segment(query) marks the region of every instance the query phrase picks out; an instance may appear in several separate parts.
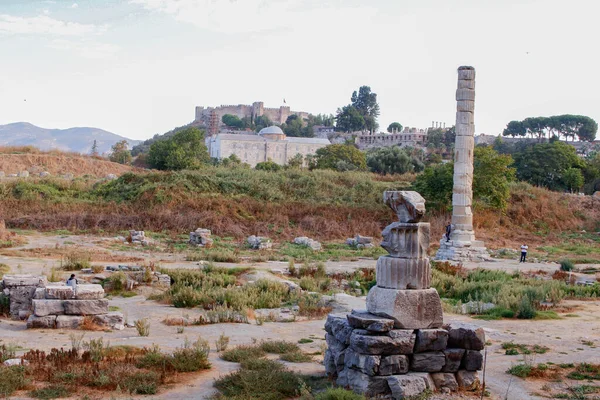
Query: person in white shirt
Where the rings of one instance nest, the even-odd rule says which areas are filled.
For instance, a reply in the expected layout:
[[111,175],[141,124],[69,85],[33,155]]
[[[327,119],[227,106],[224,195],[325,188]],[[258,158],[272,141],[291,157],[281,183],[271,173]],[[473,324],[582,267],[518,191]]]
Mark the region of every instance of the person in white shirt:
[[77,279],[75,278],[75,274],[72,274],[68,280],[67,279],[66,285],[69,286],[73,287],[73,290],[75,290],[77,286]]
[[521,247],[521,253],[520,262],[525,262],[526,260],[527,253],[528,247],[526,244],[523,244]]

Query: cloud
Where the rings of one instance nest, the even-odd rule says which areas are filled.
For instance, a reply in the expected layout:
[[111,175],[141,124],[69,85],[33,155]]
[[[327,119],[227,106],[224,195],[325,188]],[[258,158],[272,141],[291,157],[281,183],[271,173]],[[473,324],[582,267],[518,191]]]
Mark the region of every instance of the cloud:
[[140,5],[147,10],[168,14],[180,21],[194,24],[204,29],[222,33],[245,33],[258,32],[283,28],[292,29],[296,26],[313,26],[315,19],[336,24],[344,21],[345,17],[351,16],[353,22],[359,22],[354,17],[366,17],[373,13],[374,9],[366,7],[334,7],[321,3],[308,0],[129,0],[130,3]]
[[74,9],[79,7],[78,3],[73,3],[70,8]]
[[0,14],[0,34],[36,34],[62,36],[72,36],[103,33],[108,28],[104,25],[102,26],[57,20],[46,15],[41,15],[34,17],[21,17],[4,14]]
[[79,40],[55,39],[48,44],[48,47],[55,50],[64,51],[71,53],[77,53],[86,58],[93,59],[106,59],[115,56],[120,50],[119,46],[107,43],[102,43],[93,41]]

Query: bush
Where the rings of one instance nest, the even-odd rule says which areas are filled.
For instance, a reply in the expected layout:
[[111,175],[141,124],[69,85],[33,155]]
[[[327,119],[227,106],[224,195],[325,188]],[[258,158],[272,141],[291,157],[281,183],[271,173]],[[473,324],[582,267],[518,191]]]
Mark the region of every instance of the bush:
[[363,396],[342,388],[330,388],[326,390],[326,391],[315,396],[315,400],[365,400],[367,399]]
[[172,363],[174,369],[179,372],[191,372],[198,371],[202,369],[210,369],[211,365],[208,359],[210,349],[207,341],[202,339],[199,337],[195,342],[190,344],[186,339],[182,348],[177,348],[173,354],[171,363]]
[[534,307],[530,298],[526,296],[524,296],[521,301],[519,307],[517,317],[521,319],[531,319],[535,318],[536,314],[536,311]]
[[260,348],[267,353],[281,354],[293,352],[300,352],[300,349],[296,343],[289,342],[285,341],[264,341],[260,343]]
[[157,390],[157,384],[160,380],[160,376],[157,372],[151,371],[140,371],[132,374],[126,377],[123,381],[123,387],[131,394],[138,394],[142,395],[151,394],[156,394]]
[[563,271],[572,271],[575,267],[575,265],[571,260],[567,259],[564,259],[560,261],[560,270]]
[[62,269],[69,271],[75,271],[84,269],[91,268],[91,253],[87,251],[83,250],[71,250],[64,255],[61,261]]
[[6,264],[2,263],[0,263],[0,278],[2,278],[5,274],[9,273],[11,269],[9,268],[11,267]]
[[43,388],[34,390],[30,392],[31,397],[42,399],[52,399],[66,397],[70,396],[69,390],[65,387],[61,385],[53,385]]
[[532,372],[532,366],[527,364],[518,364],[513,366],[508,370],[506,372],[509,374],[523,378],[529,377]]
[[26,385],[25,372],[25,367],[21,366],[17,366],[7,367],[0,365],[0,396],[8,397],[12,395],[15,391],[23,389]]
[[266,352],[259,346],[255,345],[241,345],[234,348],[225,351],[221,354],[221,358],[226,361],[239,363],[251,359],[255,359],[266,356]]
[[309,355],[300,351],[292,351],[294,352],[290,352],[282,354],[281,353],[280,360],[295,363],[301,363],[308,362],[312,361],[312,356]]
[[109,282],[110,290],[115,292],[119,292],[123,291],[126,287],[127,281],[127,277],[124,272],[120,271],[115,273],[114,273],[110,276],[108,280]]
[[140,319],[135,321],[135,326],[137,331],[140,336],[145,337],[149,336],[150,332],[150,323],[148,319],[144,318],[145,319]]
[[230,338],[222,333],[219,338],[215,343],[215,347],[217,352],[225,351],[226,350],[230,340]]

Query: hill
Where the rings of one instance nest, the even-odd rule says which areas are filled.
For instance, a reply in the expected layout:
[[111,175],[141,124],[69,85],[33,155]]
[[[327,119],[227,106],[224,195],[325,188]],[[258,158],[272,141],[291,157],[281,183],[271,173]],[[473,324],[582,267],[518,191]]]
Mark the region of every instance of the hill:
[[26,122],[18,122],[5,125],[0,125],[0,146],[34,146],[42,150],[58,150],[86,154],[90,153],[94,140],[96,140],[98,148],[98,152],[102,154],[110,152],[112,146],[116,143],[122,140],[127,140],[131,146],[137,145],[141,141],[128,139],[124,137],[98,128],[86,127],[77,127],[66,129],[48,129],[39,127]]
[[48,152],[42,152],[33,147],[0,147],[0,171],[6,175],[17,174],[23,171],[27,171],[32,175],[38,175],[42,172],[47,172],[54,176],[61,176],[67,174],[71,174],[75,177],[87,175],[91,177],[104,178],[109,174],[113,174],[118,176],[134,170],[133,167],[112,162],[102,158],[82,155],[75,153],[67,153],[55,150]]

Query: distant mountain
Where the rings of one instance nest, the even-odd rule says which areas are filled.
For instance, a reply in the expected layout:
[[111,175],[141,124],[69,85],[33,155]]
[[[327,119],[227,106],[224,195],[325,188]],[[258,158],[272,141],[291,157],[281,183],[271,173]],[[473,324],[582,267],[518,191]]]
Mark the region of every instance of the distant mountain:
[[78,127],[61,130],[62,129],[49,129],[41,128],[26,122],[19,122],[5,125],[0,125],[0,146],[33,146],[43,150],[48,150],[55,149],[86,154],[90,153],[94,140],[96,140],[98,148],[98,152],[101,154],[110,152],[113,145],[119,141],[123,140],[127,140],[131,148],[142,141],[129,139],[101,129],[86,127]]

